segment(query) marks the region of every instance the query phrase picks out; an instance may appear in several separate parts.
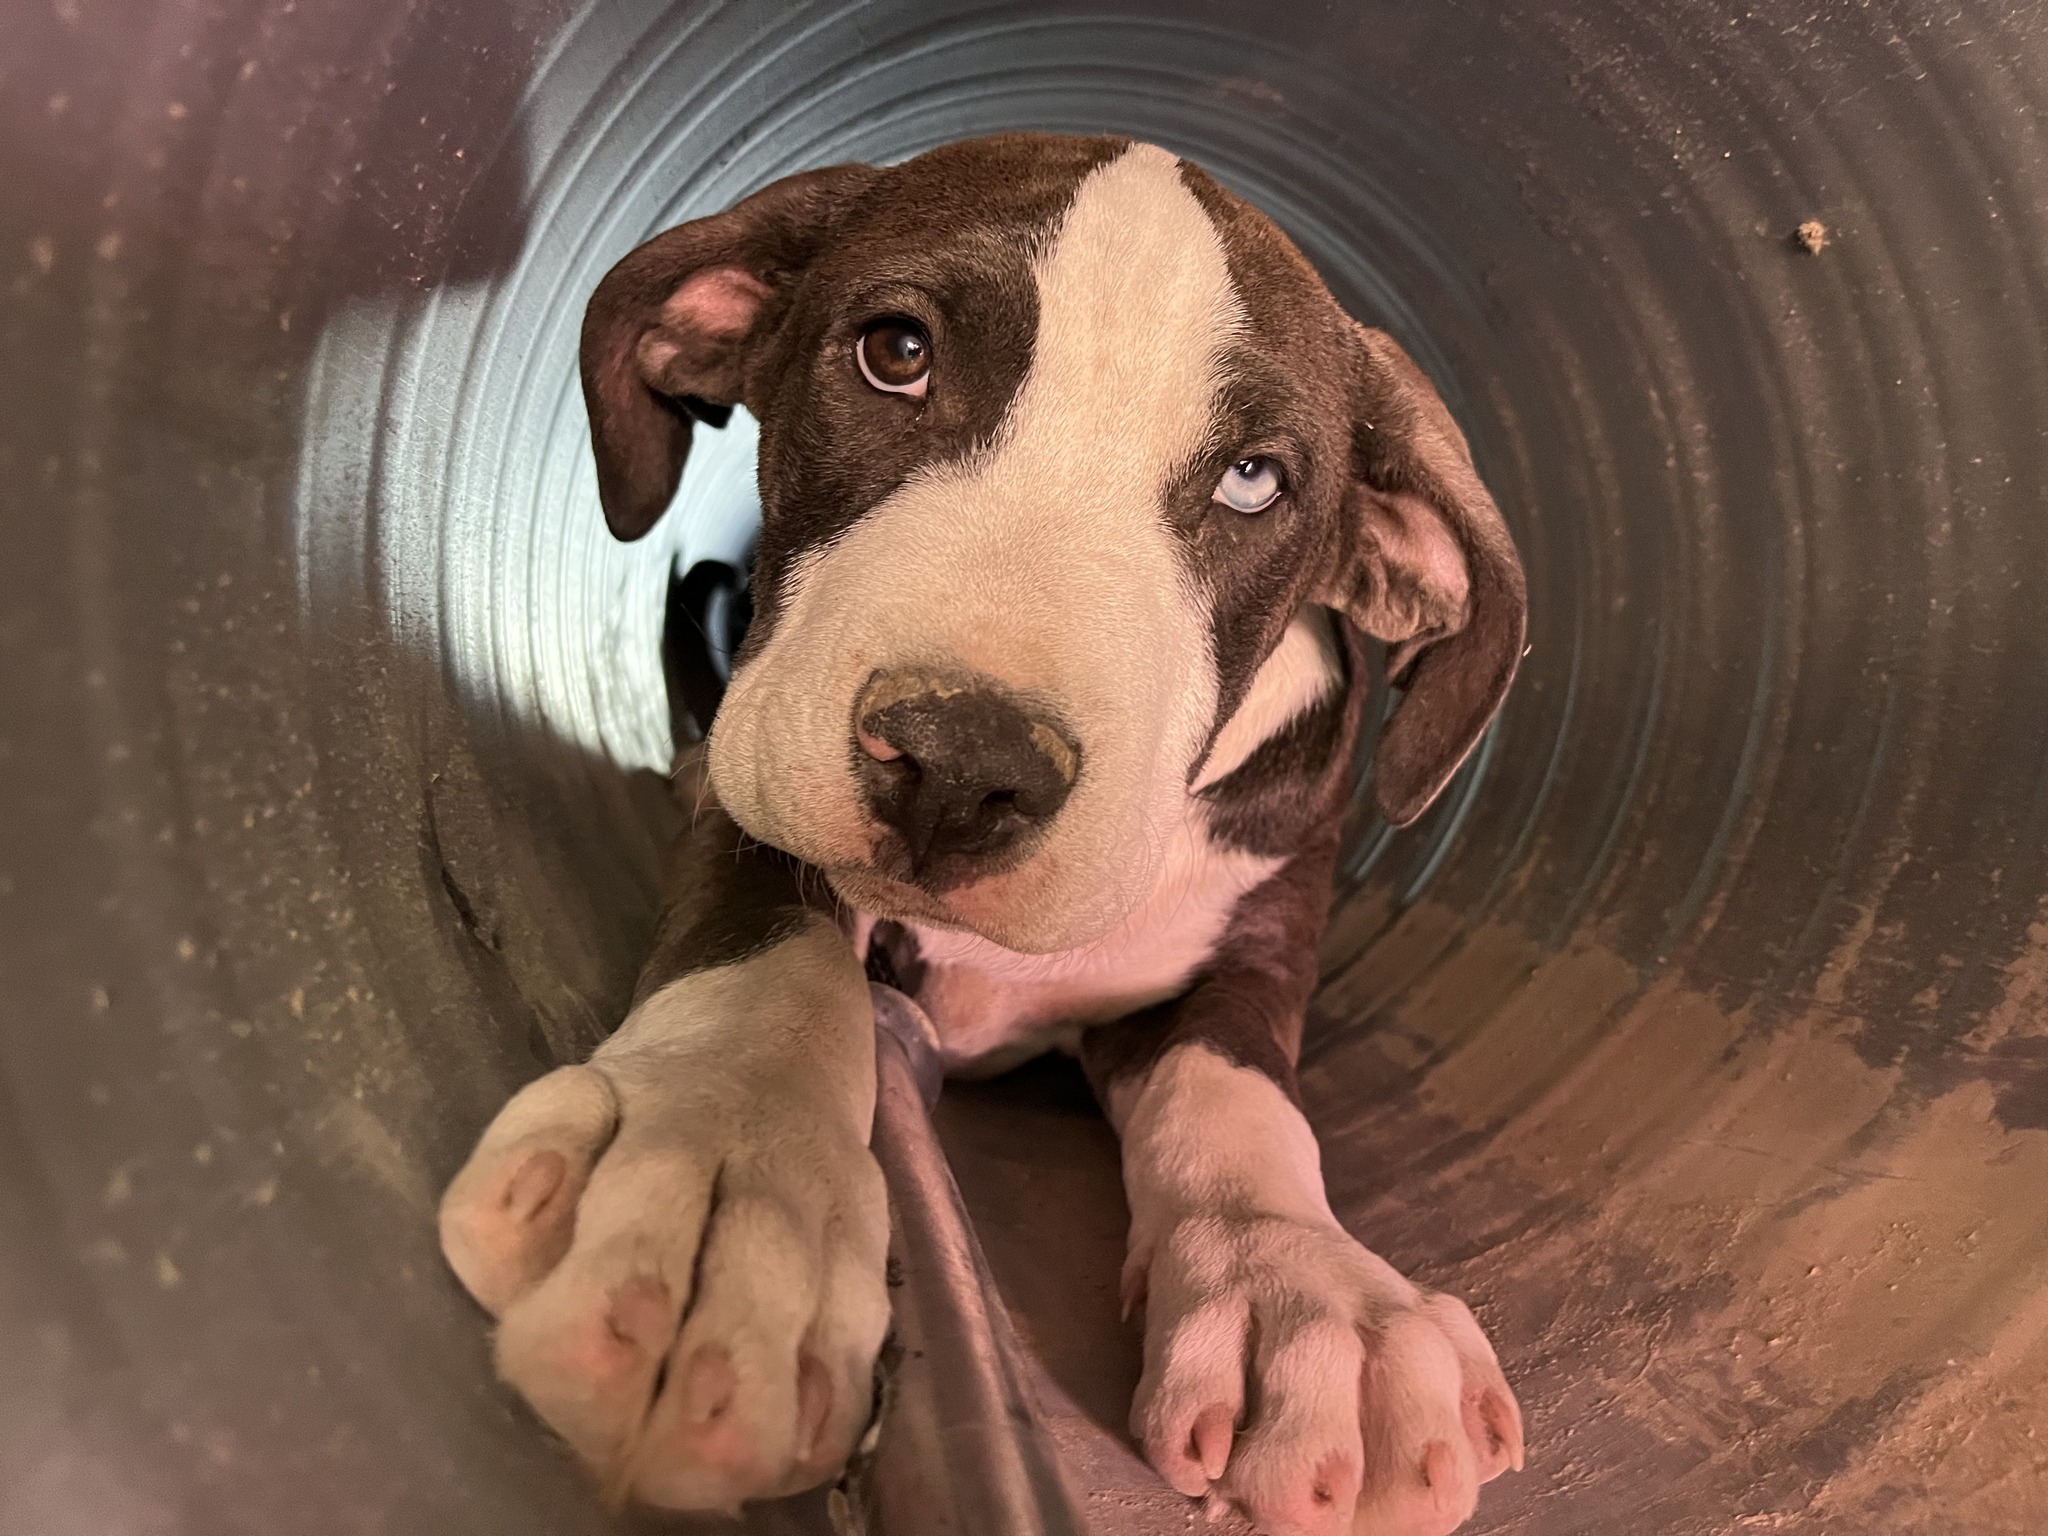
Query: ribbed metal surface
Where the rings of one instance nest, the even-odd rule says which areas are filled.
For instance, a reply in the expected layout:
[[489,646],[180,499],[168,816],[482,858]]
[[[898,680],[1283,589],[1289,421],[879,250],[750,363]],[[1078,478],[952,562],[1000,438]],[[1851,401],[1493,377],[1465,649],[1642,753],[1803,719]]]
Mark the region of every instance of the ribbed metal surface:
[[[2048,789],[2041,703],[2048,686],[2046,17],[2036,5],[956,5],[535,5],[56,2],[0,18],[0,1328],[0,1532],[604,1530],[580,1483],[488,1381],[481,1327],[434,1254],[431,1200],[509,1089],[614,1022],[649,926],[665,728],[655,644],[668,561],[737,553],[749,518],[746,427],[703,433],[678,510],[647,544],[611,545],[597,514],[572,371],[576,315],[597,274],[641,236],[798,167],[1016,126],[1129,131],[1190,153],[1279,217],[1360,315],[1393,328],[1445,385],[1528,560],[1533,651],[1498,731],[1437,813],[1398,838],[1361,823],[1304,1079],[1342,1215],[1392,1259],[1473,1298],[1530,1410],[1531,1469],[1487,1490],[1478,1530],[2015,1532],[2048,1526],[2048,1290]],[[1012,1295],[1077,1299],[1034,1325],[1062,1387],[1104,1421],[1131,1347],[1115,1325],[1100,1138],[1073,1115],[1063,1154],[1013,1092],[954,1126],[968,1198],[1059,1216],[1031,1245],[998,1221],[985,1240]]]
[[942,1088],[937,1033],[917,1005],[892,988],[873,986],[877,1035],[877,1098],[873,1148],[889,1184],[892,1221],[889,1276],[894,1322],[884,1361],[873,1453],[859,1457],[834,1502],[833,1519],[842,1536],[1083,1536],[1055,1443],[1040,1411],[1033,1371],[983,1257],[929,1114]]

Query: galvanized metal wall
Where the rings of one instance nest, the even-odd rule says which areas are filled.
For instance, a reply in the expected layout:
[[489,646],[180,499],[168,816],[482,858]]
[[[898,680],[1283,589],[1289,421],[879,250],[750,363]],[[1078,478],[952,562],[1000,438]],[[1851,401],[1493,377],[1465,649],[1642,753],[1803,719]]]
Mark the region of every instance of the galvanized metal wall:
[[[613,547],[597,515],[572,374],[575,321],[596,275],[642,235],[793,169],[1015,126],[1131,131],[1195,156],[1279,217],[1360,315],[1394,329],[1444,384],[1529,561],[1533,651],[1498,732],[1443,807],[1399,837],[1361,822],[1305,1073],[1341,1215],[1394,1261],[1473,1299],[1525,1396],[1531,1467],[1487,1490],[1475,1529],[1520,1532],[2019,1532],[2048,1528],[2048,507],[2047,16],[2034,4],[964,4],[727,4],[18,0],[0,19],[0,1532],[598,1532],[612,1527],[489,1377],[481,1321],[437,1260],[430,1209],[474,1134],[512,1088],[614,1023],[649,927],[665,724],[655,647],[669,562],[738,551],[749,514],[745,423],[708,442],[657,540]],[[1111,1530],[1174,1522],[1110,1438],[1135,1366],[1112,1299],[1121,1223],[1109,1139],[1055,1071],[942,1103],[960,1179]]]

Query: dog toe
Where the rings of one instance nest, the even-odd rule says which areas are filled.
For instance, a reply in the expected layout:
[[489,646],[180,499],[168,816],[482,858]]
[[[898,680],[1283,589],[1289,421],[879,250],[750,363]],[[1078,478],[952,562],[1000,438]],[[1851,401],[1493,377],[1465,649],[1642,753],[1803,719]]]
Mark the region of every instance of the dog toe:
[[1359,1382],[1362,1365],[1362,1344],[1348,1317],[1325,1311],[1304,1320],[1296,1308],[1272,1307],[1262,1319],[1258,1350],[1253,1363],[1257,1412],[1234,1453],[1224,1479],[1225,1489],[1268,1536],[1337,1536],[1350,1530],[1365,1470],[1359,1419]]
[[619,1111],[611,1086],[602,1075],[581,1066],[557,1070],[527,1086],[496,1117],[470,1159],[445,1194],[439,1212],[443,1252],[467,1290],[495,1316],[552,1270],[569,1248],[577,1205],[592,1168],[616,1130]]
[[1153,1467],[1176,1490],[1191,1497],[1201,1496],[1224,1473],[1243,1406],[1251,1321],[1246,1299],[1225,1294],[1176,1318],[1148,1344],[1146,1369],[1133,1403],[1131,1429]]

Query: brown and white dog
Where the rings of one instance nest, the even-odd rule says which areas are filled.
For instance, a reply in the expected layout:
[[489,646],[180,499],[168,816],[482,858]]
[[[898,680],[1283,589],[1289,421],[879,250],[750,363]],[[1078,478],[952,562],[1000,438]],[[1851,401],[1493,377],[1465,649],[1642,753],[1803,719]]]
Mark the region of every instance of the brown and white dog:
[[1056,1045],[1078,1051],[1121,1138],[1131,1219],[1126,1293],[1145,1302],[1145,1367],[1130,1423],[1150,1462],[1179,1491],[1227,1498],[1268,1532],[1448,1532],[1472,1513],[1480,1484],[1522,1460],[1520,1413],[1487,1341],[1460,1301],[1413,1286],[1334,1220],[1292,1077],[1367,691],[1359,635],[1384,641],[1402,697],[1376,752],[1375,798],[1390,823],[1413,821],[1469,753],[1509,689],[1524,642],[1524,581],[1511,541],[1440,398],[1391,339],[1350,319],[1274,224],[1175,155],[1124,139],[1008,135],[949,146],[888,169],[853,164],[796,175],[631,252],[596,290],[582,332],[582,368],[606,518],[621,539],[644,534],[676,489],[696,409],[741,403],[761,421],[755,615],[701,759],[694,824],[675,854],[660,934],[625,1023],[591,1059],[530,1084],[493,1121],[442,1206],[446,1255],[498,1324],[500,1371],[617,1492],[670,1508],[720,1508],[813,1485],[839,1468],[869,1416],[871,1367],[887,1327],[885,1189],[870,1152],[874,1027],[864,962],[911,991],[937,1023],[951,1068],[988,1071]]

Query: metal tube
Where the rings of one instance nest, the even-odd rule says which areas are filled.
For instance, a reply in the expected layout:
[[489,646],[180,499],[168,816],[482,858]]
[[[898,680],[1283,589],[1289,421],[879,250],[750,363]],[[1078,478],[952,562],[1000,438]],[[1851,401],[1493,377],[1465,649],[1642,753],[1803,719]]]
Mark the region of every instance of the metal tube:
[[889,1273],[896,1326],[885,1356],[877,1427],[831,1500],[834,1522],[844,1536],[1078,1536],[1084,1529],[1060,1470],[1058,1454],[1033,1401],[1021,1346],[991,1277],[929,1117],[942,1077],[934,1028],[916,1004],[892,988],[876,985],[877,1095],[873,1147],[889,1183],[893,1215]]

